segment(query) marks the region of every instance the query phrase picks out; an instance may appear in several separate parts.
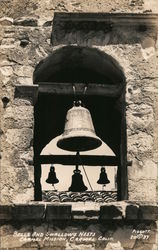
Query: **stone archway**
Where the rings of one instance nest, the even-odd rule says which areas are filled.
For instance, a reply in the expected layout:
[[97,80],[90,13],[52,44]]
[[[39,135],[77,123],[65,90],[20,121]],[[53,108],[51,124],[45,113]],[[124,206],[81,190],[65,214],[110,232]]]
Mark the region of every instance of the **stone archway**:
[[[113,150],[119,160],[119,165],[120,165],[118,173],[118,199],[127,198],[127,173],[124,170],[124,182],[122,179],[123,165],[126,169],[126,142],[125,119],[124,97],[125,91],[125,77],[122,68],[115,59],[97,49],[84,47],[70,46],[66,46],[59,49],[54,52],[44,60],[41,61],[37,66],[34,73],[34,83],[39,85],[39,93],[37,102],[35,106],[35,124],[34,141],[35,163],[35,194],[36,192],[35,199],[39,199],[37,190],[40,190],[40,178],[41,174],[39,158],[40,152],[50,140],[62,133],[63,129],[66,112],[71,105],[74,99],[72,86],[75,84],[78,91],[78,95],[84,102],[86,106],[90,109],[98,136]],[[84,96],[82,90],[84,85],[88,86],[86,93]],[[126,186],[126,188],[122,188],[122,185]]]
[[119,64],[114,58],[107,54],[95,48],[84,47],[74,46],[65,46],[55,51],[49,56],[44,60],[41,61],[36,67],[34,74],[34,83],[43,82],[69,82],[94,83],[118,85],[119,84],[125,84],[125,78],[123,70]]

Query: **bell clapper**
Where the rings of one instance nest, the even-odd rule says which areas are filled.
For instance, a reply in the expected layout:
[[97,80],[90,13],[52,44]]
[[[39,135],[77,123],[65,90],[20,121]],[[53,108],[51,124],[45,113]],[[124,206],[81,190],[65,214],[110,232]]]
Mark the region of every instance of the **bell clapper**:
[[52,184],[53,188],[53,191],[57,191],[57,189],[56,189],[54,184]]

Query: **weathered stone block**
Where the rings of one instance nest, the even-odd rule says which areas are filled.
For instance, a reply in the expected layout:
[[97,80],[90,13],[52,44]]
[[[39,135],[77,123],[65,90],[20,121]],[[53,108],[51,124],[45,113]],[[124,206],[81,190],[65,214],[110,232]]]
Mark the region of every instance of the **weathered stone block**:
[[87,210],[86,212],[85,210],[85,215],[88,217],[95,217],[99,216],[99,211],[97,210]]
[[24,98],[15,98],[13,101],[13,105],[18,106],[32,106],[32,104],[31,100],[28,100]]
[[46,212],[46,219],[47,221],[52,220],[57,220],[64,219],[66,220],[71,219],[71,205],[58,205],[55,204],[51,205],[47,205]]
[[7,138],[6,141],[8,144],[12,145],[12,147],[16,147],[20,149],[21,150],[29,148],[31,145],[33,137],[33,130],[29,128],[23,128],[19,129],[8,129],[6,135]]
[[37,19],[33,17],[22,17],[18,19],[15,19],[13,23],[14,25],[25,26],[37,26]]
[[17,204],[19,205],[14,205],[14,207],[12,209],[12,219],[15,220],[22,220],[20,221],[29,220],[36,220],[43,219],[45,210],[44,204],[37,204],[39,205],[33,204],[25,204],[27,205]]
[[133,134],[133,135],[128,137],[128,151],[130,151],[134,153],[134,154],[138,154],[138,152],[143,153],[145,153],[147,151],[152,151],[153,145],[153,137],[144,132],[140,132],[140,130],[138,134]]
[[11,220],[12,218],[12,205],[0,205],[0,220]]
[[27,220],[31,220],[42,219],[44,214],[44,205],[42,204],[35,205],[31,204],[30,205],[26,204],[26,205],[19,204],[17,205],[1,205],[0,208],[0,220],[18,220],[22,221]]
[[[33,163],[33,148],[29,148],[31,149],[29,151],[25,151],[24,153],[19,154],[21,160],[27,164],[27,167],[29,164],[29,168],[28,171],[30,171],[30,167],[31,165],[33,169],[34,168]],[[31,172],[33,172],[32,169]]]
[[6,67],[1,67],[0,72],[1,70],[2,75],[7,77],[12,75],[13,74],[13,70],[11,66],[4,66]]
[[9,26],[13,24],[13,18],[7,17],[4,17],[0,18],[0,25],[7,26]]
[[142,179],[151,179],[156,180],[157,178],[157,166],[153,161],[149,159],[142,161],[138,161],[137,159],[133,159],[132,163],[132,167],[128,169],[128,175],[129,179],[133,179],[137,180]]
[[135,177],[133,176],[133,179],[128,181],[129,193],[129,200],[134,201],[141,201],[152,202],[156,202],[156,181],[154,180],[142,179],[138,180],[134,179]]
[[26,105],[26,106],[11,106],[6,109],[4,116],[3,123],[5,128],[11,128],[9,129],[17,128],[21,129],[22,128],[32,128],[33,126],[33,106],[29,105],[31,106]]
[[29,176],[28,172],[26,168],[19,168],[17,169],[16,170],[16,180],[17,178],[16,185],[20,186],[19,187],[19,189],[27,188],[29,184]]
[[142,220],[154,220],[154,221],[158,220],[158,205],[141,205],[139,209],[139,211],[138,218]]
[[32,66],[23,66],[15,65],[13,69],[15,74],[20,77],[28,77],[32,78],[33,73],[34,69]]
[[112,242],[108,242],[107,246],[106,246],[105,250],[112,250],[116,249],[123,250],[125,249],[121,246],[121,242],[119,241],[118,241],[114,243]]
[[72,210],[72,216],[85,216],[85,211],[81,210],[74,210],[76,211]]
[[150,0],[150,2],[147,0],[142,1],[144,2],[144,6],[143,4],[144,10],[152,11],[154,14],[154,12],[157,13],[158,12],[158,8],[157,1],[155,0]]
[[151,134],[154,128],[154,112],[152,106],[146,105],[148,104],[143,103],[138,105],[134,104],[129,105],[129,106],[126,113],[127,115],[127,125],[128,129],[132,131],[133,135],[137,131],[148,132],[146,133]]
[[133,205],[128,205],[126,208],[126,213],[125,218],[128,220],[136,220],[138,218],[138,214],[139,206]]
[[[4,38],[1,43],[2,48],[3,47],[7,47],[10,48],[14,47],[17,42],[14,38]],[[9,72],[8,73],[11,75]]]
[[100,209],[100,219],[107,219],[105,220],[112,219],[122,219],[123,214],[122,213],[122,209],[119,207],[112,205],[108,205],[110,206],[104,205],[106,206],[101,206]]
[[10,200],[15,204],[19,204],[20,203],[25,204],[29,204],[30,201],[34,201],[34,189],[33,184],[30,180],[30,182],[28,182],[28,184],[27,188],[20,187],[18,190],[16,185],[16,189],[14,191],[14,196],[13,194]]
[[25,85],[32,85],[32,77],[18,77],[17,80],[18,84]]

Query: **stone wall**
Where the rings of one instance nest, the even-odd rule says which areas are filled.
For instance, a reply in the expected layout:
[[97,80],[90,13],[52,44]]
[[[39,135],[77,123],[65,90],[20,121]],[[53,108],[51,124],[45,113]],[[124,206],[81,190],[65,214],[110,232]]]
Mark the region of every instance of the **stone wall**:
[[12,2],[3,0],[1,2],[1,10],[0,17],[7,16],[13,18],[18,18],[24,16],[32,15],[40,19],[41,21],[44,20],[52,19],[52,16],[55,11],[62,12],[125,12],[129,12],[133,13],[138,12],[158,12],[157,0],[150,0],[150,2],[147,0],[125,0],[117,1],[119,0],[108,1],[98,0],[94,0],[92,5],[92,1],[76,0],[47,0],[44,2],[41,0],[36,0],[34,1],[30,0],[26,0],[22,2],[17,0],[13,0]]
[[16,99],[13,101],[9,101],[13,104],[10,104],[5,109],[4,115],[1,123],[2,127],[2,138],[1,142],[3,146],[1,156],[1,198],[3,203],[7,202],[11,203],[20,201],[24,203],[34,199],[34,195],[33,184],[34,180],[33,159],[33,147],[32,143],[33,139],[33,107],[29,100]]
[[134,205],[136,204],[122,202],[118,203],[112,203],[109,205],[95,205],[89,202],[85,207],[82,203],[72,206],[68,205],[55,205],[47,204],[47,206],[41,204],[10,206],[0,206],[1,230],[1,245],[2,249],[52,249],[65,250],[76,249],[92,249],[99,250],[103,249],[108,250],[121,250],[138,249],[142,250],[146,249],[153,250],[157,250],[158,245],[157,232],[157,226],[154,221],[158,219],[157,206],[148,206],[141,204]]
[[[133,161],[132,168],[129,167],[129,200],[143,200],[156,202],[157,164],[157,80],[158,76],[157,71],[158,64],[157,55],[157,35],[156,30],[148,29],[144,32],[130,28],[115,29],[110,32],[90,32],[85,35],[78,33],[64,34],[61,46],[61,40],[60,36],[56,35],[55,40],[56,45],[52,46],[50,42],[50,36],[52,28],[51,23],[39,25],[39,18],[35,17],[22,17],[15,19],[7,18],[1,18],[1,96],[2,100],[1,105],[1,112],[2,116],[1,121],[1,160],[2,194],[1,198],[3,202],[16,202],[19,198],[27,202],[33,199],[33,146],[33,128],[34,124],[33,117],[33,100],[28,97],[15,96],[15,85],[32,85],[32,76],[36,65],[57,49],[71,43],[71,41],[79,46],[94,47],[112,56],[123,68],[127,83],[126,100],[127,132],[127,143],[128,159]],[[21,196],[17,191],[20,185]],[[22,193],[27,190],[25,198]]]
[[[26,0],[22,1],[9,1],[1,0],[0,21],[0,86],[1,100],[0,104],[1,122],[0,134],[1,138],[1,196],[1,204],[13,204],[12,206],[0,207],[1,237],[2,249],[8,248],[49,249],[73,249],[127,249],[147,249],[158,250],[158,244],[156,227],[157,213],[157,206],[151,206],[158,198],[158,176],[157,172],[158,162],[158,89],[158,37],[156,29],[139,30],[128,28],[115,29],[110,32],[100,32],[92,31],[83,35],[75,32],[68,35],[65,33],[62,39],[55,34],[54,46],[52,46],[50,38],[52,30],[52,20],[55,12],[78,12],[143,13],[158,13],[157,0],[147,1],[137,0],[107,1],[101,0],[87,1],[81,0],[61,1],[57,0],[37,1]],[[24,206],[34,200],[33,137],[33,129],[34,125],[33,112],[36,94],[36,90],[31,89],[31,94],[25,90],[33,85],[33,73],[37,64],[57,49],[68,44],[82,46],[93,47],[110,55],[120,64],[124,71],[127,85],[126,90],[127,145],[128,160],[132,160],[132,166],[128,168],[129,200],[142,201],[147,205],[140,206],[136,203],[127,209],[117,209],[123,205],[117,204],[97,210],[84,211],[86,204],[82,204],[80,210],[76,209],[73,215],[69,205],[68,210],[56,209],[51,203],[49,210],[45,205],[37,206],[36,202],[27,210]],[[94,233],[97,237],[101,236],[107,238],[110,234],[114,240],[92,241],[88,242],[84,240],[80,242],[60,241],[48,241],[44,243],[38,240],[27,242],[20,241],[16,233],[34,233],[61,232],[76,232],[77,236],[82,231]],[[136,238],[130,239],[133,230],[150,230],[149,240]],[[53,216],[65,216],[61,222],[54,222]],[[18,91],[17,85],[25,85],[22,93]],[[20,206],[14,205],[20,202]],[[144,237],[146,231],[140,237]],[[138,231],[134,236],[139,235]]]
[[50,36],[50,27],[45,29],[36,26],[36,20],[24,19],[25,24],[14,25],[11,19],[6,19],[5,17],[6,23],[2,21],[1,32],[1,77],[0,75],[1,83],[1,199],[3,203],[15,203],[20,200],[26,203],[34,199],[34,178],[33,155],[33,140],[34,114],[33,107],[34,103],[33,96],[23,96],[16,93],[15,85],[32,85],[32,78],[34,69],[37,62],[47,55],[44,50],[45,49],[49,51],[50,46],[47,40]]

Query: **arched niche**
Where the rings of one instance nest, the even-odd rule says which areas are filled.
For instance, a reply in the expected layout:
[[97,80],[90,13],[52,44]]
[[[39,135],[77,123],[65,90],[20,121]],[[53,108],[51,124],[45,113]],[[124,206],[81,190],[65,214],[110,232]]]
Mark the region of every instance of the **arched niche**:
[[[127,187],[125,191],[123,191],[122,183],[122,173],[127,177],[126,171],[122,172],[125,167],[126,157],[126,141],[125,106],[124,102],[125,94],[125,77],[122,69],[118,62],[111,56],[95,48],[91,48],[74,46],[65,46],[55,51],[44,60],[41,61],[36,67],[33,77],[34,83],[39,85],[39,93],[37,102],[35,106],[35,117],[34,140],[35,165],[39,165],[38,166],[35,172],[35,184],[38,188],[35,187],[37,193],[40,188],[39,181],[41,175],[38,158],[43,148],[54,138],[63,132],[66,114],[68,109],[71,108],[74,99],[73,90],[73,85],[76,85],[76,90],[80,89],[77,94],[79,99],[83,101],[86,107],[90,110],[97,135],[111,148],[119,160],[120,167],[118,173],[118,188],[120,189],[118,199],[127,198]],[[79,89],[81,85],[85,85],[88,88],[84,96],[81,88]],[[39,199],[38,194],[35,195],[35,199]]]
[[45,59],[40,62],[36,67],[34,72],[33,79],[34,83],[45,82],[56,82],[87,83],[110,84],[117,85],[122,84],[120,85],[125,85],[125,77],[122,69],[118,62],[114,58],[107,54],[95,48],[84,47],[72,46],[65,46],[55,51]]

